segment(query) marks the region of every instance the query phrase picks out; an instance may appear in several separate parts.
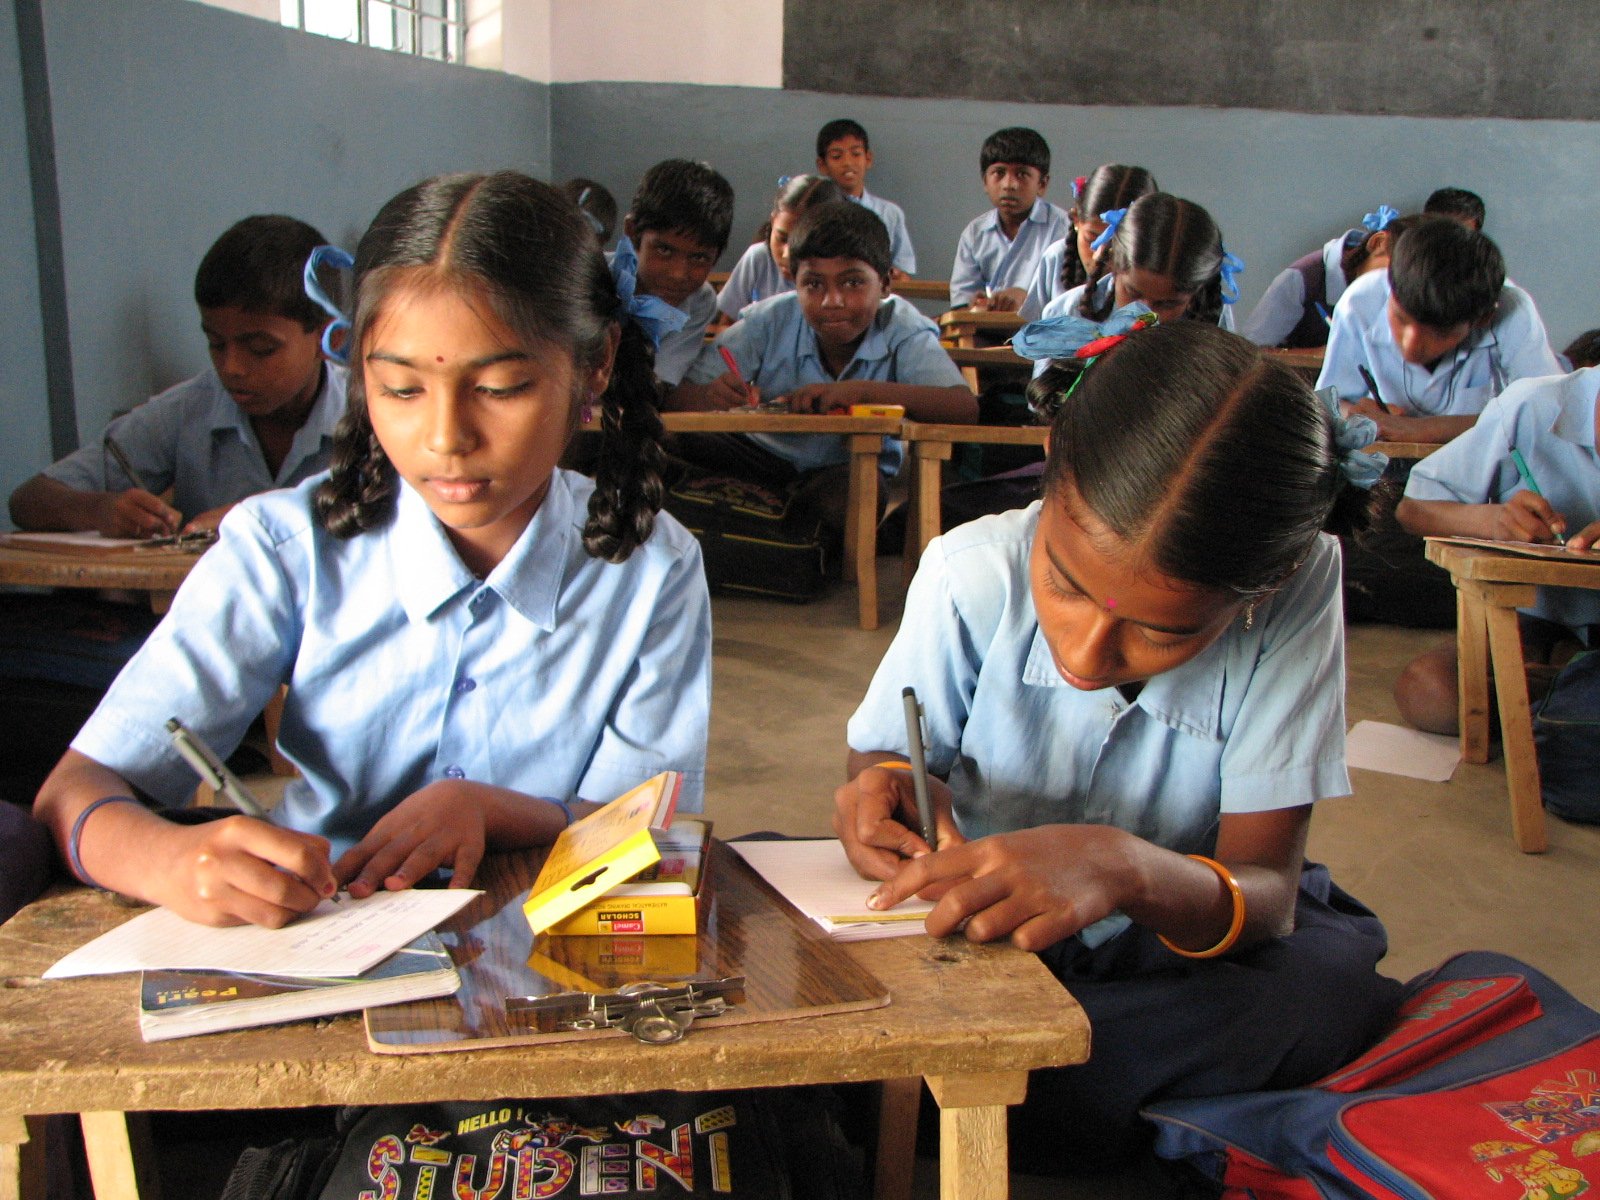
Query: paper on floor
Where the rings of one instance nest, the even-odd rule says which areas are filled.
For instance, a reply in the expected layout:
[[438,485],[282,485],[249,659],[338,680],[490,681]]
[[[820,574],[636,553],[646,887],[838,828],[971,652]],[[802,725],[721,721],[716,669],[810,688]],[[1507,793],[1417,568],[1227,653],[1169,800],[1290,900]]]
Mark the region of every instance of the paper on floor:
[[1349,767],[1367,769],[1435,782],[1449,781],[1460,758],[1459,740],[1455,737],[1426,733],[1407,727],[1372,721],[1360,721],[1347,735],[1347,759]]

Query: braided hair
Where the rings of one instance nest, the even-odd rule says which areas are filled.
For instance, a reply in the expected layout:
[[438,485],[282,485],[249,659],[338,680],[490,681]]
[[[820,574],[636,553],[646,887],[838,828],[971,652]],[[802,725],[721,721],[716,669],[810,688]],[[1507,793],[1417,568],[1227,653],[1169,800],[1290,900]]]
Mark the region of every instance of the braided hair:
[[1176,291],[1192,295],[1183,317],[1216,325],[1222,311],[1221,269],[1224,253],[1220,229],[1203,207],[1167,193],[1155,192],[1142,197],[1129,206],[1110,243],[1101,250],[1079,303],[1079,315],[1103,322],[1115,307],[1114,287],[1111,294],[1097,300],[1095,287],[1107,272],[1121,273],[1138,267],[1172,279]]
[[[1127,207],[1142,196],[1159,190],[1154,176],[1146,168],[1121,164],[1103,164],[1088,176],[1072,207],[1080,219],[1098,218],[1101,213]],[[1059,291],[1064,292],[1086,282],[1088,273],[1078,253],[1076,221],[1063,256],[1059,278]],[[1096,257],[1109,257],[1109,248],[1103,246]]]

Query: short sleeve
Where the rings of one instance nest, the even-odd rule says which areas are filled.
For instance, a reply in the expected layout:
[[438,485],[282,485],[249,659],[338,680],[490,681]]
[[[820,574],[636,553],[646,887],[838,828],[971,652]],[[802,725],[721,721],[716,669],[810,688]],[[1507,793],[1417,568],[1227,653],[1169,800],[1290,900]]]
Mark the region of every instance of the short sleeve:
[[1415,500],[1478,504],[1502,501],[1505,495],[1506,472],[1515,480],[1515,468],[1508,460],[1508,451],[1512,443],[1506,423],[1511,408],[1505,403],[1509,391],[1489,401],[1476,424],[1413,466],[1405,488],[1405,497]]
[[757,243],[747,249],[735,264],[717,298],[717,310],[736,321],[745,307],[763,297],[753,294],[757,286],[755,275],[755,253],[768,253],[765,244]]
[[709,284],[704,284],[687,302],[688,321],[681,329],[663,336],[657,349],[655,363],[655,372],[658,379],[669,386],[675,386],[680,382],[702,348],[705,330],[716,309],[716,294]]
[[1357,308],[1349,303],[1350,294],[1348,291],[1334,310],[1322,367],[1316,383],[1318,389],[1334,387],[1341,399],[1355,400],[1367,395],[1370,390],[1362,379],[1358,367],[1364,360],[1366,354]]
[[174,403],[162,403],[159,397],[142,404],[110,423],[100,440],[88,444],[44,470],[46,476],[80,491],[123,491],[136,486],[105,448],[105,438],[113,439],[129,461],[145,486],[157,495],[173,486],[183,424],[181,406]]
[[985,282],[974,251],[976,236],[975,223],[971,223],[963,231],[958,241],[950,279],[950,302],[953,308],[967,306],[983,287]]
[[1299,271],[1290,268],[1278,273],[1240,330],[1241,335],[1260,346],[1277,346],[1285,340],[1299,322],[1304,310],[1304,278]]
[[893,351],[893,366],[891,378],[894,382],[936,387],[967,386],[960,371],[939,341],[934,329],[919,327],[897,343]]
[[1561,374],[1561,369],[1549,344],[1547,331],[1531,296],[1519,289],[1514,293],[1517,303],[1509,319],[1496,332],[1507,381]]

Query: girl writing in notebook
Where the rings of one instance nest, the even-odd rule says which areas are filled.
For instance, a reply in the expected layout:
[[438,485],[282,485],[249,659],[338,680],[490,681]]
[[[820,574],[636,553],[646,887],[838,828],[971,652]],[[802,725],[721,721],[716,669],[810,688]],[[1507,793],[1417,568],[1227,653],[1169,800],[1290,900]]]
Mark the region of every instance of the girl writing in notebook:
[[[1036,950],[1089,1013],[1096,1046],[1087,1065],[1034,1074],[1014,1147],[1071,1145],[1103,1164],[1147,1142],[1137,1110],[1153,1099],[1301,1085],[1349,1058],[1381,1029],[1398,986],[1373,972],[1386,944],[1379,921],[1303,859],[1313,802],[1350,791],[1344,761],[1344,666],[1337,531],[1363,520],[1371,480],[1339,446],[1348,438],[1301,380],[1241,338],[1196,321],[1146,327],[1042,376],[1035,395],[1056,401],[1042,502],[958,527],[928,547],[909,592],[902,624],[848,730],[850,782],[837,791],[835,827],[858,871],[883,882],[873,904],[884,909],[914,894],[937,900],[926,930]],[[938,846],[921,840],[909,771],[885,768],[908,758],[901,689],[910,684],[924,706]],[[1066,357],[1083,338],[1061,336],[1051,357]]]
[[[485,849],[547,844],[571,821],[576,801],[605,801],[665,768],[684,772],[683,808],[701,805],[709,691],[709,609],[697,543],[659,508],[661,451],[648,335],[630,318],[589,227],[571,202],[545,184],[509,173],[432,178],[389,201],[362,239],[356,255],[349,412],[339,426],[331,475],[241,503],[177,596],[170,613],[117,681],[42,789],[35,808],[79,878],[165,905],[199,922],[281,925],[344,885],[356,896],[409,886],[440,866],[453,870],[452,885],[467,886]],[[196,779],[168,742],[163,725],[173,715],[225,755],[280,686],[288,685],[279,748],[300,771],[269,821],[239,816],[192,826],[164,818],[162,806],[182,806]],[[602,409],[602,460],[595,482],[555,468],[589,404]]]

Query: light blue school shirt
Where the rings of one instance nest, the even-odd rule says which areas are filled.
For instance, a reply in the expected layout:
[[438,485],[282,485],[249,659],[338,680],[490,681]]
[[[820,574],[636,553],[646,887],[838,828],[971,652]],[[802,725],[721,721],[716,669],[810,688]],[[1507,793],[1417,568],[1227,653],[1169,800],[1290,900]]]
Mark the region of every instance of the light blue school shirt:
[[[1261,346],[1276,346],[1283,342],[1301,321],[1305,313],[1305,277],[1292,266],[1280,272],[1270,284],[1240,330],[1241,335]],[[1363,230],[1351,230],[1324,243],[1321,254],[1324,277],[1323,296],[1317,298],[1331,312],[1348,287],[1341,264],[1344,252],[1352,236],[1362,234]]]
[[733,319],[738,319],[743,309],[756,302],[794,290],[793,281],[785,277],[771,254],[767,243],[763,240],[748,247],[733,268],[717,299],[718,310]]
[[204,555],[177,594],[170,612],[113,685],[72,746],[116,771],[163,805],[181,805],[195,787],[195,776],[166,740],[163,723],[175,715],[225,756],[281,684],[288,683],[279,747],[299,771],[270,818],[279,825],[328,836],[340,854],[406,797],[430,782],[460,777],[554,799],[607,801],[665,768],[685,773],[680,807],[697,812],[702,804],[710,688],[709,604],[698,545],[679,523],[661,513],[650,539],[621,565],[590,558],[580,540],[593,482],[558,469],[540,508],[506,558],[481,582],[464,565],[420,495],[402,483],[393,522],[343,541],[328,534],[312,515],[312,495],[319,480],[245,501],[225,517],[218,544]]
[[[735,357],[746,380],[756,385],[764,401],[784,396],[803,384],[860,380],[903,383],[937,387],[966,386],[960,372],[938,341],[938,327],[901,296],[885,298],[850,362],[836,378],[828,373],[814,331],[804,318],[797,294],[789,293],[746,307],[739,322],[720,333],[714,344],[705,347],[685,378],[691,383],[708,383],[728,370],[717,349],[725,346]],[[754,434],[745,435],[804,472],[850,461],[845,436],[833,434]],[[880,466],[889,475],[897,471],[904,454],[900,440],[887,438]]]
[[680,330],[664,334],[656,350],[655,374],[660,381],[670,387],[678,384],[704,345],[706,328],[717,310],[717,297],[715,289],[708,283],[703,283],[680,308],[689,318]]
[[1013,287],[1028,289],[1033,282],[1038,263],[1046,248],[1056,241],[1063,240],[1071,225],[1066,211],[1040,198],[1036,201],[1019,227],[1016,238],[1008,238],[1002,229],[998,210],[992,208],[969,223],[959,238],[950,283],[950,301],[954,307],[967,306],[976,295]]
[[1060,290],[1060,276],[1065,255],[1069,252],[1076,254],[1075,232],[1070,222],[1062,237],[1048,245],[1041,254],[1029,285],[1027,294],[1018,313],[1026,322],[1040,319],[1047,304],[1056,297]]
[[1395,341],[1386,314],[1391,289],[1387,271],[1371,271],[1351,283],[1336,307],[1317,388],[1334,387],[1342,399],[1355,400],[1370,393],[1357,368],[1363,364],[1371,371],[1386,404],[1400,413],[1422,416],[1466,416],[1479,414],[1491,398],[1517,379],[1556,374],[1560,369],[1549,346],[1546,331],[1532,298],[1509,281],[1504,285],[1498,310],[1487,330],[1470,334],[1455,351],[1444,356],[1432,371],[1422,365],[1405,362]]
[[328,468],[334,428],[345,411],[347,373],[344,367],[325,363],[315,401],[276,475],[270,473],[250,421],[225,389],[213,368],[163,392],[111,422],[101,440],[88,444],[44,470],[43,474],[77,491],[122,491],[134,485],[104,447],[105,435],[114,439],[148,488],[158,495],[172,487],[174,505],[187,519],[274,488],[292,486]]
[[[1040,317],[1032,319],[1045,319],[1075,313],[1088,286],[1086,282],[1058,294],[1045,304]],[[1108,270],[1095,285],[1097,303],[1103,303],[1113,294],[1115,281],[1113,274]],[[1218,327],[1230,332],[1234,331],[1233,305],[1223,304],[1217,320]],[[1036,360],[1032,376],[1038,378],[1050,365],[1049,360]]]
[[[1305,562],[1274,594],[1257,604],[1251,629],[1239,618],[1197,658],[1149,680],[1131,704],[1114,687],[1087,693],[1067,685],[1056,669],[1034,608],[1027,566],[1042,503],[959,526],[929,545],[909,589],[900,627],[846,731],[853,750],[908,753],[901,689],[912,685],[925,709],[929,770],[949,781],[958,828],[969,838],[1057,823],[1109,824],[1179,853],[1213,853],[1220,815],[1296,807],[1350,792],[1345,762],[1344,659],[1339,546],[1334,538],[1320,535]],[[1125,927],[1128,919],[1115,913],[1080,935],[1093,946]]]
[[[1551,506],[1565,517],[1569,536],[1600,518],[1600,463],[1595,440],[1596,397],[1600,389],[1600,368],[1585,368],[1576,373],[1518,381],[1488,403],[1477,424],[1413,467],[1404,494],[1410,499],[1468,504],[1500,504],[1525,487],[1509,454],[1517,448]],[[1538,587],[1535,605],[1525,611],[1572,628],[1600,623],[1600,591],[1581,588]]]
[[907,229],[903,210],[894,203],[864,190],[860,197],[845,196],[851,201],[865,206],[878,215],[885,225],[889,235],[892,266],[908,275],[914,275],[916,271],[916,257]]

